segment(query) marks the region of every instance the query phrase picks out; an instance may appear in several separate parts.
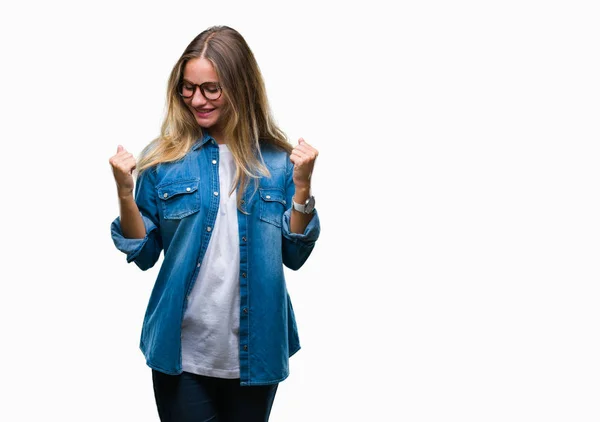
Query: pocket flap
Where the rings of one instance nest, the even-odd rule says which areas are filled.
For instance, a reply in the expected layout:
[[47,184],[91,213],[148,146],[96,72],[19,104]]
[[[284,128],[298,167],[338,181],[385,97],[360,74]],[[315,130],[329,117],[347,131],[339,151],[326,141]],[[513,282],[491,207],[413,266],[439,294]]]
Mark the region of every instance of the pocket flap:
[[198,191],[199,181],[198,179],[191,179],[187,180],[174,182],[158,187],[157,186],[158,195],[161,200],[168,200],[173,197],[179,195],[184,194],[188,194]]
[[285,206],[286,202],[283,190],[276,188],[259,188],[260,196],[262,200],[269,202],[280,202]]

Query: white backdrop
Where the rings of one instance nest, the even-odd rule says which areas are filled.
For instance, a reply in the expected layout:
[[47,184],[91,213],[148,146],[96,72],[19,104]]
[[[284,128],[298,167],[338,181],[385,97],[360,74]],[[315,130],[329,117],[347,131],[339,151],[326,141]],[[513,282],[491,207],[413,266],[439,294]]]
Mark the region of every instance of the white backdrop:
[[303,349],[290,360],[291,376],[280,385],[270,421],[318,421],[600,421],[599,258],[600,241],[598,185],[600,82],[598,7],[591,1],[401,2],[392,7],[385,2],[160,2],[31,2],[0,9],[2,152],[2,265],[0,311],[2,328],[0,421],[158,421],[149,373],[138,347],[142,318],[158,267],[142,273],[112,246],[109,227],[119,210],[108,160],[120,143],[136,155],[160,130],[168,73],[191,39],[208,26],[223,23],[239,30],[252,48],[262,69],[275,118],[293,141],[301,136],[320,150],[313,186],[323,231],[311,258],[300,271],[285,273],[296,312]]

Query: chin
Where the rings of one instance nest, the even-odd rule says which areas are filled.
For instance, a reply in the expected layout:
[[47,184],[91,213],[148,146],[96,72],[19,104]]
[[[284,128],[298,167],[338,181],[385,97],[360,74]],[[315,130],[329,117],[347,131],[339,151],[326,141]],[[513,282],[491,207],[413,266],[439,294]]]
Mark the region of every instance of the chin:
[[208,121],[204,119],[196,119],[197,123],[203,128],[208,129],[214,126],[216,122],[211,120]]
[[198,116],[194,116],[197,122],[200,126],[208,128],[209,127],[213,126],[218,122],[219,118],[219,114],[217,112],[217,114],[209,116],[208,118],[203,118]]

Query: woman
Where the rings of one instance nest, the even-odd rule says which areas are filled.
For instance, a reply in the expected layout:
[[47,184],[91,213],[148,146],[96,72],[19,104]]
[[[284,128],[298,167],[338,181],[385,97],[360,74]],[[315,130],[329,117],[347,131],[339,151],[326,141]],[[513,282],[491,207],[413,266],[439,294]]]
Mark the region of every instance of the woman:
[[[283,265],[295,270],[301,267],[311,253],[320,231],[319,221],[311,194],[311,175],[318,152],[301,138],[293,149],[271,116],[261,74],[252,52],[241,35],[228,26],[208,28],[191,42],[173,68],[168,84],[167,113],[159,136],[143,150],[139,164],[121,145],[110,160],[119,195],[120,215],[111,225],[114,244],[143,270],[153,267],[164,249],[164,258],[150,298],[143,325],[140,346],[152,371],[156,403],[161,421],[267,421],[278,384],[288,376],[288,358],[300,348],[292,305],[285,284]],[[135,193],[132,171],[138,171]]]

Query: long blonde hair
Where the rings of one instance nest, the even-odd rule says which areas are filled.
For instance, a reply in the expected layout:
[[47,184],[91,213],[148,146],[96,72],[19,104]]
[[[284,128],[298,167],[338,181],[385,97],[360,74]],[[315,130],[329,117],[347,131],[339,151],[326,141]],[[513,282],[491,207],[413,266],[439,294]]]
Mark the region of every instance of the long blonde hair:
[[[137,165],[137,174],[159,163],[176,161],[184,157],[198,139],[203,136],[203,132],[178,92],[178,85],[181,81],[185,65],[191,59],[204,58],[211,62],[218,76],[225,100],[225,104],[221,117],[224,121],[224,137],[234,158],[237,168],[232,190],[238,187],[242,193],[251,179],[270,176],[260,153],[260,143],[268,143],[290,153],[292,148],[285,134],[275,123],[271,113],[261,72],[253,54],[243,37],[235,30],[226,26],[214,26],[200,33],[188,46],[173,68],[169,78],[167,92],[167,110],[161,129],[160,136],[153,140],[142,152]],[[238,208],[242,196],[238,195]]]

